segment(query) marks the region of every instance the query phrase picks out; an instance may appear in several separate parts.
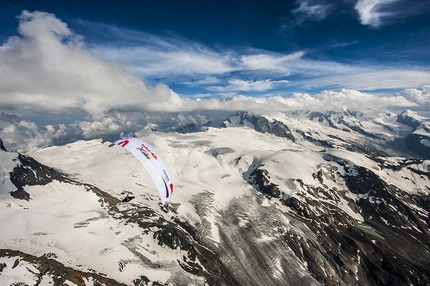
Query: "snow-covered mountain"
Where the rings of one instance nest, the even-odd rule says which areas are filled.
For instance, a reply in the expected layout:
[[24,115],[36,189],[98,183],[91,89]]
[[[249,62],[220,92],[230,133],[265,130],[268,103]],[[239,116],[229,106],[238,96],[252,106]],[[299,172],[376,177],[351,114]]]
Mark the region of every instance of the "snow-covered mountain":
[[[313,285],[430,285],[430,156],[428,119],[410,111],[397,114],[386,110],[377,115],[345,110],[340,112],[296,112],[259,115],[242,111],[228,118],[219,126],[196,126],[168,133],[146,129],[135,134],[155,147],[170,168],[175,186],[170,212],[163,212],[159,205],[158,193],[149,176],[137,160],[123,148],[107,148],[108,143],[100,139],[49,147],[23,154],[1,150],[0,212],[3,222],[0,227],[0,285]],[[129,203],[120,202],[128,192],[137,197]]]
[[398,115],[397,121],[412,128],[413,132],[405,137],[405,141],[408,147],[416,152],[421,156],[428,159],[430,158],[429,150],[430,148],[430,119],[420,116],[415,112],[408,110]]
[[423,158],[430,159],[430,119],[419,115],[409,110],[403,112],[398,115],[389,111],[381,111],[380,113],[367,115],[358,111],[345,110],[340,112],[317,112],[313,111],[301,112],[295,111],[288,114],[283,113],[259,116],[245,112],[240,112],[225,121],[223,126],[235,125],[240,126],[247,125],[259,132],[269,133],[295,141],[308,141],[323,147],[344,149],[375,156],[397,156]]

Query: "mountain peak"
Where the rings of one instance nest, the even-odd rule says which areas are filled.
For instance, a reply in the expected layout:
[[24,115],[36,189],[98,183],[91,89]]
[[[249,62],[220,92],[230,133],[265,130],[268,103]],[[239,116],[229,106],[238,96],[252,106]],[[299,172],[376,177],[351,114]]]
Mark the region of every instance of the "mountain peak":
[[281,121],[275,118],[270,117],[270,115],[262,116],[264,115],[256,115],[251,112],[243,111],[245,112],[238,112],[235,117],[227,118],[221,126],[224,128],[231,125],[248,126],[254,129],[258,132],[263,133],[267,133],[272,134],[278,137],[283,137],[288,139],[294,142],[295,140],[294,136],[292,132],[288,126]]
[[397,122],[401,123],[414,128],[415,129],[419,126],[423,118],[422,116],[418,115],[418,113],[410,110],[406,110],[404,111],[398,115],[397,120]]

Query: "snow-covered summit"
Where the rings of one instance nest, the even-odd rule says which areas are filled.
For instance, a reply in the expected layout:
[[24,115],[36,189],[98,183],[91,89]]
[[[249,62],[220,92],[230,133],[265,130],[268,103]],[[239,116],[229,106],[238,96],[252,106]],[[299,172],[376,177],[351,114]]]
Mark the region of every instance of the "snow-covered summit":
[[335,148],[344,148],[376,156],[401,156],[430,158],[430,150],[426,143],[430,138],[430,120],[411,111],[405,111],[396,116],[393,112],[386,110],[379,113],[373,112],[369,114],[358,111],[345,110],[341,111],[318,112],[314,111],[300,112],[296,111],[284,113],[275,112],[270,114],[263,114],[259,115],[247,112],[240,112],[224,121],[221,127],[228,127],[239,126],[251,128],[259,132],[287,138],[292,141],[307,141],[324,147]]

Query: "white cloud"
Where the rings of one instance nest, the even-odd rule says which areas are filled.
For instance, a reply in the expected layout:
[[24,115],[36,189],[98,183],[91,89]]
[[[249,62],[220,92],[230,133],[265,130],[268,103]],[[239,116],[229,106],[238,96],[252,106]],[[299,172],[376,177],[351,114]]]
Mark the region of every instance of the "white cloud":
[[278,74],[290,74],[292,67],[296,65],[296,63],[301,61],[305,53],[301,51],[302,52],[296,52],[288,55],[276,54],[255,54],[243,55],[239,57],[239,66],[244,70],[251,70],[270,71],[274,72]]
[[108,117],[107,117],[105,118],[104,118],[100,121],[93,121],[91,122],[81,121],[77,123],[77,127],[82,131],[82,135],[86,138],[92,138],[95,136],[102,134],[113,134],[111,133],[116,132],[120,133],[121,132],[120,125],[115,122],[112,118]]
[[390,5],[400,0],[358,0],[355,7],[359,15],[361,24],[371,26],[377,28],[384,24],[384,21],[388,20],[395,16],[398,12],[389,11]]
[[[315,3],[315,1],[305,0],[300,0],[296,2],[299,4],[299,7],[291,11],[295,13],[303,14],[306,19],[306,20],[319,21],[325,19],[329,13],[331,6],[330,4],[322,3]],[[301,20],[304,21],[304,19]]]
[[220,84],[221,82],[221,80],[217,77],[213,76],[209,76],[207,77],[203,77],[203,78],[192,81],[189,81],[185,82],[186,84],[190,86],[207,85]]
[[[205,88],[210,91],[212,96],[225,96],[225,92],[238,91],[251,91],[252,86],[256,88],[255,92],[262,91],[270,93],[270,89],[264,88],[257,83],[251,84],[248,78],[256,78],[267,87],[277,79],[282,78],[289,81],[289,87],[295,87],[297,91],[313,89],[333,89],[338,90],[344,88],[363,90],[399,89],[423,86],[430,82],[430,72],[413,67],[403,68],[395,68],[382,66],[357,64],[353,66],[334,62],[308,59],[305,50],[289,54],[284,54],[258,50],[211,50],[195,43],[185,42],[181,39],[175,44],[170,43],[173,39],[158,38],[156,46],[150,43],[142,47],[125,47],[117,48],[109,47],[107,59],[128,62],[131,66],[130,70],[146,79],[156,78],[172,85],[178,84],[183,86]],[[106,48],[99,46],[98,51],[105,57]],[[185,96],[193,97],[198,95],[190,94],[185,94]],[[183,57],[180,64],[179,57]],[[231,93],[232,97],[238,93]]]
[[50,124],[45,127],[47,132],[48,132],[48,137],[49,135],[52,139],[53,138],[57,139],[67,135],[67,128],[65,124],[59,124],[59,128],[58,129],[54,129],[56,128],[52,125]]
[[[343,89],[337,92],[335,91],[325,91],[312,95],[305,93],[296,93],[291,97],[287,98],[279,96],[256,97],[239,95],[227,98],[212,98],[196,100],[186,99],[181,98],[181,106],[183,111],[191,111],[202,112],[202,110],[220,110],[231,111],[244,110],[253,111],[259,113],[270,113],[270,111],[311,110],[337,110],[342,109],[375,110],[386,109],[391,108],[395,109],[414,108],[418,106],[417,97],[413,101],[402,94],[397,94],[394,96],[380,96],[370,93],[365,93],[355,90]],[[429,88],[425,87],[423,93]]]
[[219,54],[202,51],[185,50],[183,51],[171,51],[165,52],[139,47],[141,48],[131,48],[121,49],[125,53],[118,52],[122,59],[128,58],[134,62],[134,65],[131,70],[142,75],[164,75],[199,74],[219,74],[229,72],[233,70],[233,67],[229,65],[226,58]]
[[52,143],[46,131],[40,130],[35,122],[26,121],[22,119],[19,115],[8,113],[0,112],[0,138],[2,139],[7,150],[25,150],[34,149],[41,146],[45,146]]
[[[386,89],[391,90],[407,88],[414,88],[418,86],[424,86],[430,82],[430,72],[417,70],[400,69],[374,66],[351,67],[332,65],[327,64],[326,69],[330,76],[326,76],[322,74],[315,73],[313,77],[308,78],[304,80],[300,80],[297,83],[291,82],[291,84],[295,84],[307,89],[323,86],[329,87],[336,90],[347,86],[351,89],[364,90],[379,90]],[[318,68],[310,71],[318,72]]]
[[[51,144],[54,138],[57,142],[65,142],[82,138],[90,139],[111,136],[117,137],[123,134],[131,134],[150,126],[164,130],[170,130],[194,123],[199,125],[234,114],[236,111],[243,110],[251,111],[257,114],[271,113],[277,111],[283,112],[297,110],[306,110],[327,111],[348,109],[353,110],[360,110],[364,112],[378,112],[385,109],[398,110],[411,109],[428,111],[430,104],[430,86],[425,86],[422,90],[408,89],[394,95],[385,97],[367,93],[360,92],[356,90],[324,91],[314,95],[303,93],[296,93],[291,97],[287,98],[280,96],[254,97],[240,95],[228,98],[217,98],[195,99],[176,97],[176,107],[168,112],[119,112],[92,117],[85,120],[80,120],[70,124],[59,124],[55,127],[50,124],[40,129],[35,122],[22,120],[19,116],[0,112],[0,137],[10,149],[26,150]],[[161,105],[157,108],[166,108]]]
[[417,104],[417,108],[415,109],[426,110],[426,111],[430,110],[430,85],[425,85],[422,90],[414,89],[416,88],[407,89],[403,91],[396,93],[397,96],[399,96],[403,97],[408,100]]
[[121,133],[131,133],[137,130],[144,128],[144,126],[148,124],[148,118],[144,113],[140,112],[113,112],[109,114],[100,114],[96,116],[88,118],[85,120],[80,120],[70,124],[67,128],[67,133],[74,133],[86,139],[98,138],[113,135],[120,136]]
[[81,37],[75,35],[70,31],[65,23],[55,17],[55,15],[43,12],[31,12],[24,11],[19,17],[19,31],[23,37],[12,37],[0,49],[0,93],[1,107],[51,111],[55,112],[67,109],[82,109],[89,113],[94,114],[105,112],[113,108],[132,109],[138,109],[145,110],[147,102],[166,100],[170,95],[170,89],[165,86],[159,86],[149,90],[140,79],[128,72],[119,64],[102,60],[86,50]]
[[229,80],[227,86],[212,86],[208,89],[216,91],[226,92],[227,91],[264,91],[271,90],[277,87],[284,85],[289,82],[286,80],[273,81],[269,79],[263,80],[252,80],[246,81],[248,80],[233,79],[235,80]]
[[131,71],[142,76],[166,76],[187,74],[185,75],[200,74],[204,75],[211,74],[220,74],[230,72],[236,70],[231,60],[236,56],[227,51],[215,51],[199,44],[188,40],[176,37],[170,37],[172,38],[151,35],[146,33],[119,29],[111,26],[101,25],[101,29],[108,34],[114,34],[119,38],[132,43],[128,45],[95,45],[93,49],[98,54],[108,60],[125,63]]
[[413,107],[417,105],[413,102],[411,102],[401,96],[393,96],[385,97],[372,95],[374,94],[360,92],[356,90],[349,90],[343,89],[339,92],[329,91],[324,91],[314,96],[316,103],[319,109],[328,110],[333,109],[337,110],[342,109],[360,110],[364,111],[371,110],[376,111],[380,109],[395,108],[395,109],[407,107]]
[[[297,92],[301,90],[330,89],[338,90],[344,88],[364,90],[399,89],[422,86],[430,83],[430,72],[415,67],[401,68],[396,68],[357,63],[353,65],[343,64],[331,61],[311,60],[308,56],[309,51],[299,51],[288,54],[246,48],[230,47],[210,48],[188,40],[176,37],[161,37],[133,31],[125,30],[110,26],[103,26],[102,31],[107,35],[113,34],[121,42],[129,41],[127,45],[93,45],[93,51],[105,59],[126,64],[128,70],[153,83],[162,82],[171,86],[178,85],[182,87],[199,89],[195,93],[203,93],[202,97],[207,97],[202,90],[206,88],[214,96],[224,96],[228,92],[235,91],[229,79],[233,78],[244,81],[254,78],[260,80],[264,79],[273,81],[280,78],[290,81],[288,93],[290,95],[294,86]],[[187,97],[194,97],[198,94],[188,94],[181,92]],[[337,46],[350,45],[356,42],[337,44]],[[238,93],[229,93],[232,97]],[[264,88],[263,92],[271,92]],[[329,7],[329,5],[317,4]]]

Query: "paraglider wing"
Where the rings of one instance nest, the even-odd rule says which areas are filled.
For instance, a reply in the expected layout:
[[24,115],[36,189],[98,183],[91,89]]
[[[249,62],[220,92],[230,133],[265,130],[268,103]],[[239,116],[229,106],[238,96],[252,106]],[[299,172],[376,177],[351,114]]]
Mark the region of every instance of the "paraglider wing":
[[132,138],[126,137],[118,140],[109,145],[109,147],[116,145],[122,146],[135,156],[146,169],[150,175],[156,186],[159,192],[161,199],[162,205],[165,205],[169,203],[173,192],[173,185],[172,178],[168,169],[165,163],[161,158],[149,144],[137,138],[131,137]]

